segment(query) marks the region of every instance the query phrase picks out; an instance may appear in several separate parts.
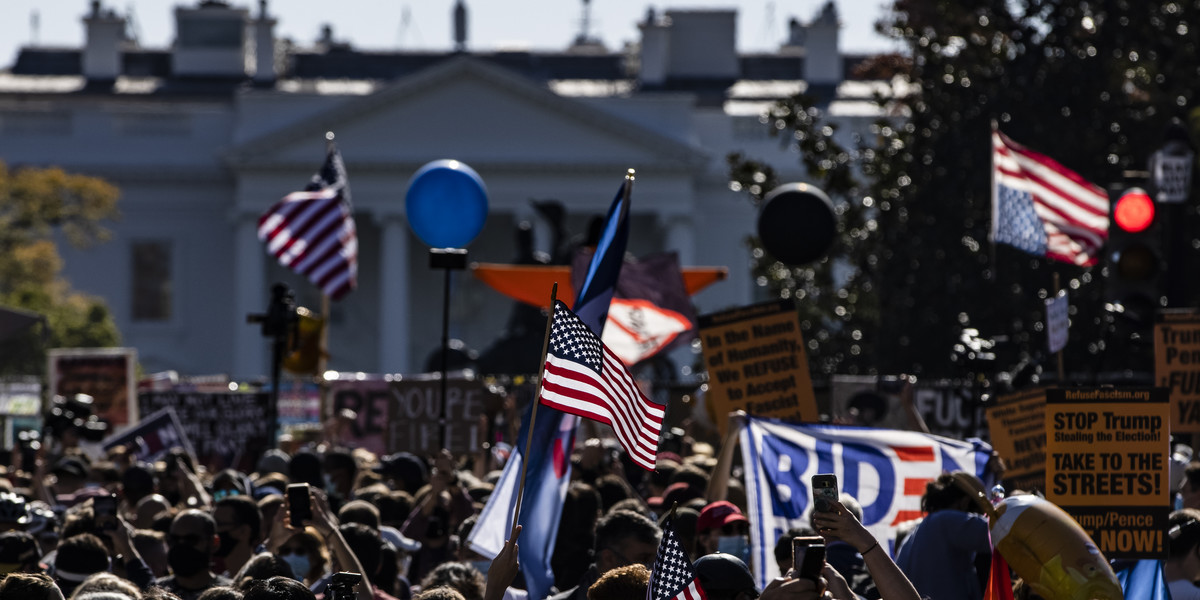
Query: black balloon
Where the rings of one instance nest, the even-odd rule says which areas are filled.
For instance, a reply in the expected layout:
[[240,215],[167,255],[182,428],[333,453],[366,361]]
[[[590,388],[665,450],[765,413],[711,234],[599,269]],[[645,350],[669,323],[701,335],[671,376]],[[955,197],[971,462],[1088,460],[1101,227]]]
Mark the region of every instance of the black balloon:
[[763,247],[773,256],[780,261],[793,266],[799,266],[819,259],[824,256],[832,244],[836,231],[835,213],[832,202],[822,190],[804,183],[791,183],[778,186],[765,197],[758,221],[758,232]]

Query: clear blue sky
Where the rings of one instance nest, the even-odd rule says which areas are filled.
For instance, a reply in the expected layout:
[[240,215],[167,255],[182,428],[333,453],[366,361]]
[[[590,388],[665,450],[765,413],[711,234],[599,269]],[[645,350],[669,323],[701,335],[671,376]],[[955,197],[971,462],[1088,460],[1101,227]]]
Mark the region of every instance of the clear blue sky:
[[[451,15],[455,0],[269,0],[267,11],[278,19],[276,34],[306,46],[316,39],[323,23],[332,24],[335,38],[368,50],[421,49],[445,50],[452,46]],[[591,0],[591,31],[612,50],[638,38],[637,24],[649,8],[736,8],[738,12],[738,44],[741,51],[774,50],[784,38],[787,22],[792,16],[810,22],[826,0]],[[565,48],[580,30],[583,0],[467,0],[469,48],[488,51],[502,46],[545,50]],[[83,41],[82,16],[89,11],[90,0],[3,0],[0,4],[0,68],[11,67],[19,47],[35,41],[41,45],[80,47]],[[166,48],[174,35],[173,8],[178,5],[195,6],[200,0],[103,0],[103,5],[124,14],[133,13],[142,47]],[[892,48],[887,41],[873,32],[873,23],[884,14],[888,0],[836,0],[843,25],[841,40],[843,51],[882,51]],[[231,4],[258,12],[258,0],[231,0]]]

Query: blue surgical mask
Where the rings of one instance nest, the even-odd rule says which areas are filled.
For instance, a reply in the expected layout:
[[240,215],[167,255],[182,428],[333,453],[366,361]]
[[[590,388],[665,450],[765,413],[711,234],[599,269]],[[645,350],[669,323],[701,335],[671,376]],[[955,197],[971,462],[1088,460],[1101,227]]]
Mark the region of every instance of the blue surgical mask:
[[280,557],[291,567],[295,580],[303,581],[311,568],[311,564],[308,556],[304,554],[288,554]]
[[745,536],[738,535],[736,536],[722,536],[718,537],[717,551],[732,555],[740,559],[748,565],[750,562],[750,549],[749,542]]

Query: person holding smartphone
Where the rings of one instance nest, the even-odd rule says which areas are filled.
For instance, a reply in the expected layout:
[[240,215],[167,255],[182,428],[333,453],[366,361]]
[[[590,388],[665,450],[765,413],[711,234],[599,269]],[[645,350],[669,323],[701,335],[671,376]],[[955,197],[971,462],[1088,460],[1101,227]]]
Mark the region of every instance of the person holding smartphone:
[[[812,521],[818,533],[828,543],[836,541],[844,542],[854,547],[861,555],[865,565],[881,597],[890,600],[922,600],[914,586],[891,558],[886,550],[849,510],[840,501],[832,501],[827,505],[828,511],[814,511]],[[827,565],[823,573],[832,586],[837,583],[839,588],[846,585],[845,580],[832,568]],[[849,597],[854,597],[848,586],[841,591]],[[834,594],[839,597],[843,594]]]

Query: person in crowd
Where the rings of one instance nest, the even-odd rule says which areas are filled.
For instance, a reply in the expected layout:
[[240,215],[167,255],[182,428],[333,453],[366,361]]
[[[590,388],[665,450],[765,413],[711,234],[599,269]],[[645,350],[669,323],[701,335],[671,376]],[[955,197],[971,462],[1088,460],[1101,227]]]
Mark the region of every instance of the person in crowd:
[[429,485],[418,494],[419,500],[401,530],[401,534],[420,543],[422,547],[414,554],[410,568],[410,581],[421,579],[439,564],[451,559],[455,549],[451,543],[451,537],[464,520],[474,513],[474,506],[458,476],[453,457],[448,451],[443,451],[436,458]]
[[1184,508],[1171,513],[1167,523],[1168,557],[1163,566],[1163,575],[1168,587],[1172,600],[1200,600],[1200,588],[1195,585],[1200,576],[1200,509]]
[[222,564],[224,573],[229,576],[239,571],[253,555],[262,538],[261,533],[262,516],[257,503],[245,494],[225,496],[218,500],[214,506],[213,515],[220,544],[214,554]]
[[332,450],[325,454],[323,460],[323,488],[326,492],[331,502],[331,506],[337,509],[345,502],[352,497],[352,492],[358,473],[358,467],[354,457],[349,450]]
[[108,550],[99,538],[89,532],[65,538],[58,546],[51,569],[51,573],[62,592],[68,596],[85,580],[92,574],[111,571],[112,563]]
[[140,529],[151,529],[156,519],[161,515],[166,514],[170,515],[172,506],[170,502],[165,496],[158,494],[151,494],[141,499],[135,504],[133,525]]
[[587,590],[605,573],[613,569],[637,563],[651,568],[657,555],[660,530],[654,522],[643,515],[634,512],[618,510],[605,516],[597,523],[592,557],[593,561],[576,586],[550,597],[554,600],[586,600]]
[[232,587],[220,586],[209,589],[202,593],[197,600],[243,600],[243,595],[241,591]]
[[1181,508],[1200,509],[1200,461],[1192,461],[1184,468],[1184,477],[1179,491],[1181,498]]
[[315,594],[299,582],[290,577],[282,576],[275,576],[265,580],[253,580],[242,590],[243,600],[316,600]]
[[168,536],[168,559],[171,575],[158,579],[156,584],[184,600],[194,600],[206,589],[217,586],[228,586],[233,582],[230,578],[211,572],[210,565],[214,554],[220,543],[216,530],[215,520],[206,512],[196,509],[188,509],[176,516],[171,524]]
[[588,568],[586,561],[580,561],[579,557],[587,554],[594,546],[595,525],[601,514],[602,499],[600,495],[591,485],[578,481],[572,481],[569,486],[563,503],[554,551],[551,556],[551,567],[555,576],[555,585],[560,589],[565,589],[576,584]]
[[421,589],[427,589],[442,586],[450,587],[460,592],[466,600],[483,600],[485,588],[485,580],[483,574],[469,564],[461,562],[446,562],[438,566],[421,581]]
[[71,596],[72,600],[87,598],[93,596],[102,597],[106,600],[111,600],[108,594],[120,595],[130,600],[141,600],[142,596],[141,590],[135,585],[127,580],[107,572],[102,572],[91,575],[87,578],[76,588]]
[[8,531],[0,534],[0,575],[15,572],[31,573],[40,571],[39,562],[43,556],[35,538],[29,533],[22,531]]
[[274,553],[290,565],[294,577],[311,586],[323,577],[327,573],[330,563],[330,556],[322,536],[315,528],[306,527],[295,532],[280,546]]
[[414,600],[465,600],[462,594],[457,590],[448,586],[439,586],[424,590],[414,596]]
[[277,576],[281,576],[299,580],[290,565],[278,555],[268,552],[262,552],[251,557],[240,570],[231,577],[236,588],[244,591],[246,587],[251,581],[268,579]]
[[643,564],[633,564],[613,569],[605,573],[593,584],[587,589],[587,600],[628,600],[646,597],[650,576],[650,570]]
[[697,554],[701,556],[720,551],[728,554],[732,554],[745,562],[749,560],[749,522],[740,509],[731,502],[723,500],[710,503],[701,510],[696,523],[696,537],[694,542]]
[[759,594],[753,577],[746,563],[739,558],[727,553],[715,552],[700,557],[692,563],[698,581],[708,600],[756,600]]
[[169,566],[167,560],[168,551],[166,534],[158,531],[146,529],[135,529],[131,538],[133,547],[142,558],[155,578],[160,578],[169,575]]
[[63,593],[52,578],[42,573],[9,573],[0,580],[0,598],[18,598],[24,600],[65,600]]
[[991,546],[988,529],[988,522],[972,498],[972,486],[982,489],[984,485],[970,473],[944,473],[927,485],[919,505],[926,517],[906,537],[896,554],[896,563],[921,594],[932,600],[978,600],[983,598],[983,578],[976,569],[976,559],[990,556]]
[[392,455],[386,456],[372,470],[381,476],[390,489],[405,492],[411,496],[417,493],[428,481],[427,469],[425,463],[411,453],[401,452]]
[[[834,539],[826,542],[826,548],[825,552],[826,562],[850,583],[852,590],[858,595],[871,600],[877,600],[879,595],[866,571],[863,558],[852,545],[841,540]],[[856,519],[861,522],[863,513],[861,506],[855,498],[843,492],[839,496],[839,503]],[[810,522],[818,513],[814,510],[810,516]],[[814,523],[810,531],[815,531],[816,527]],[[788,541],[790,546],[790,537]],[[790,547],[788,551],[790,556]]]

